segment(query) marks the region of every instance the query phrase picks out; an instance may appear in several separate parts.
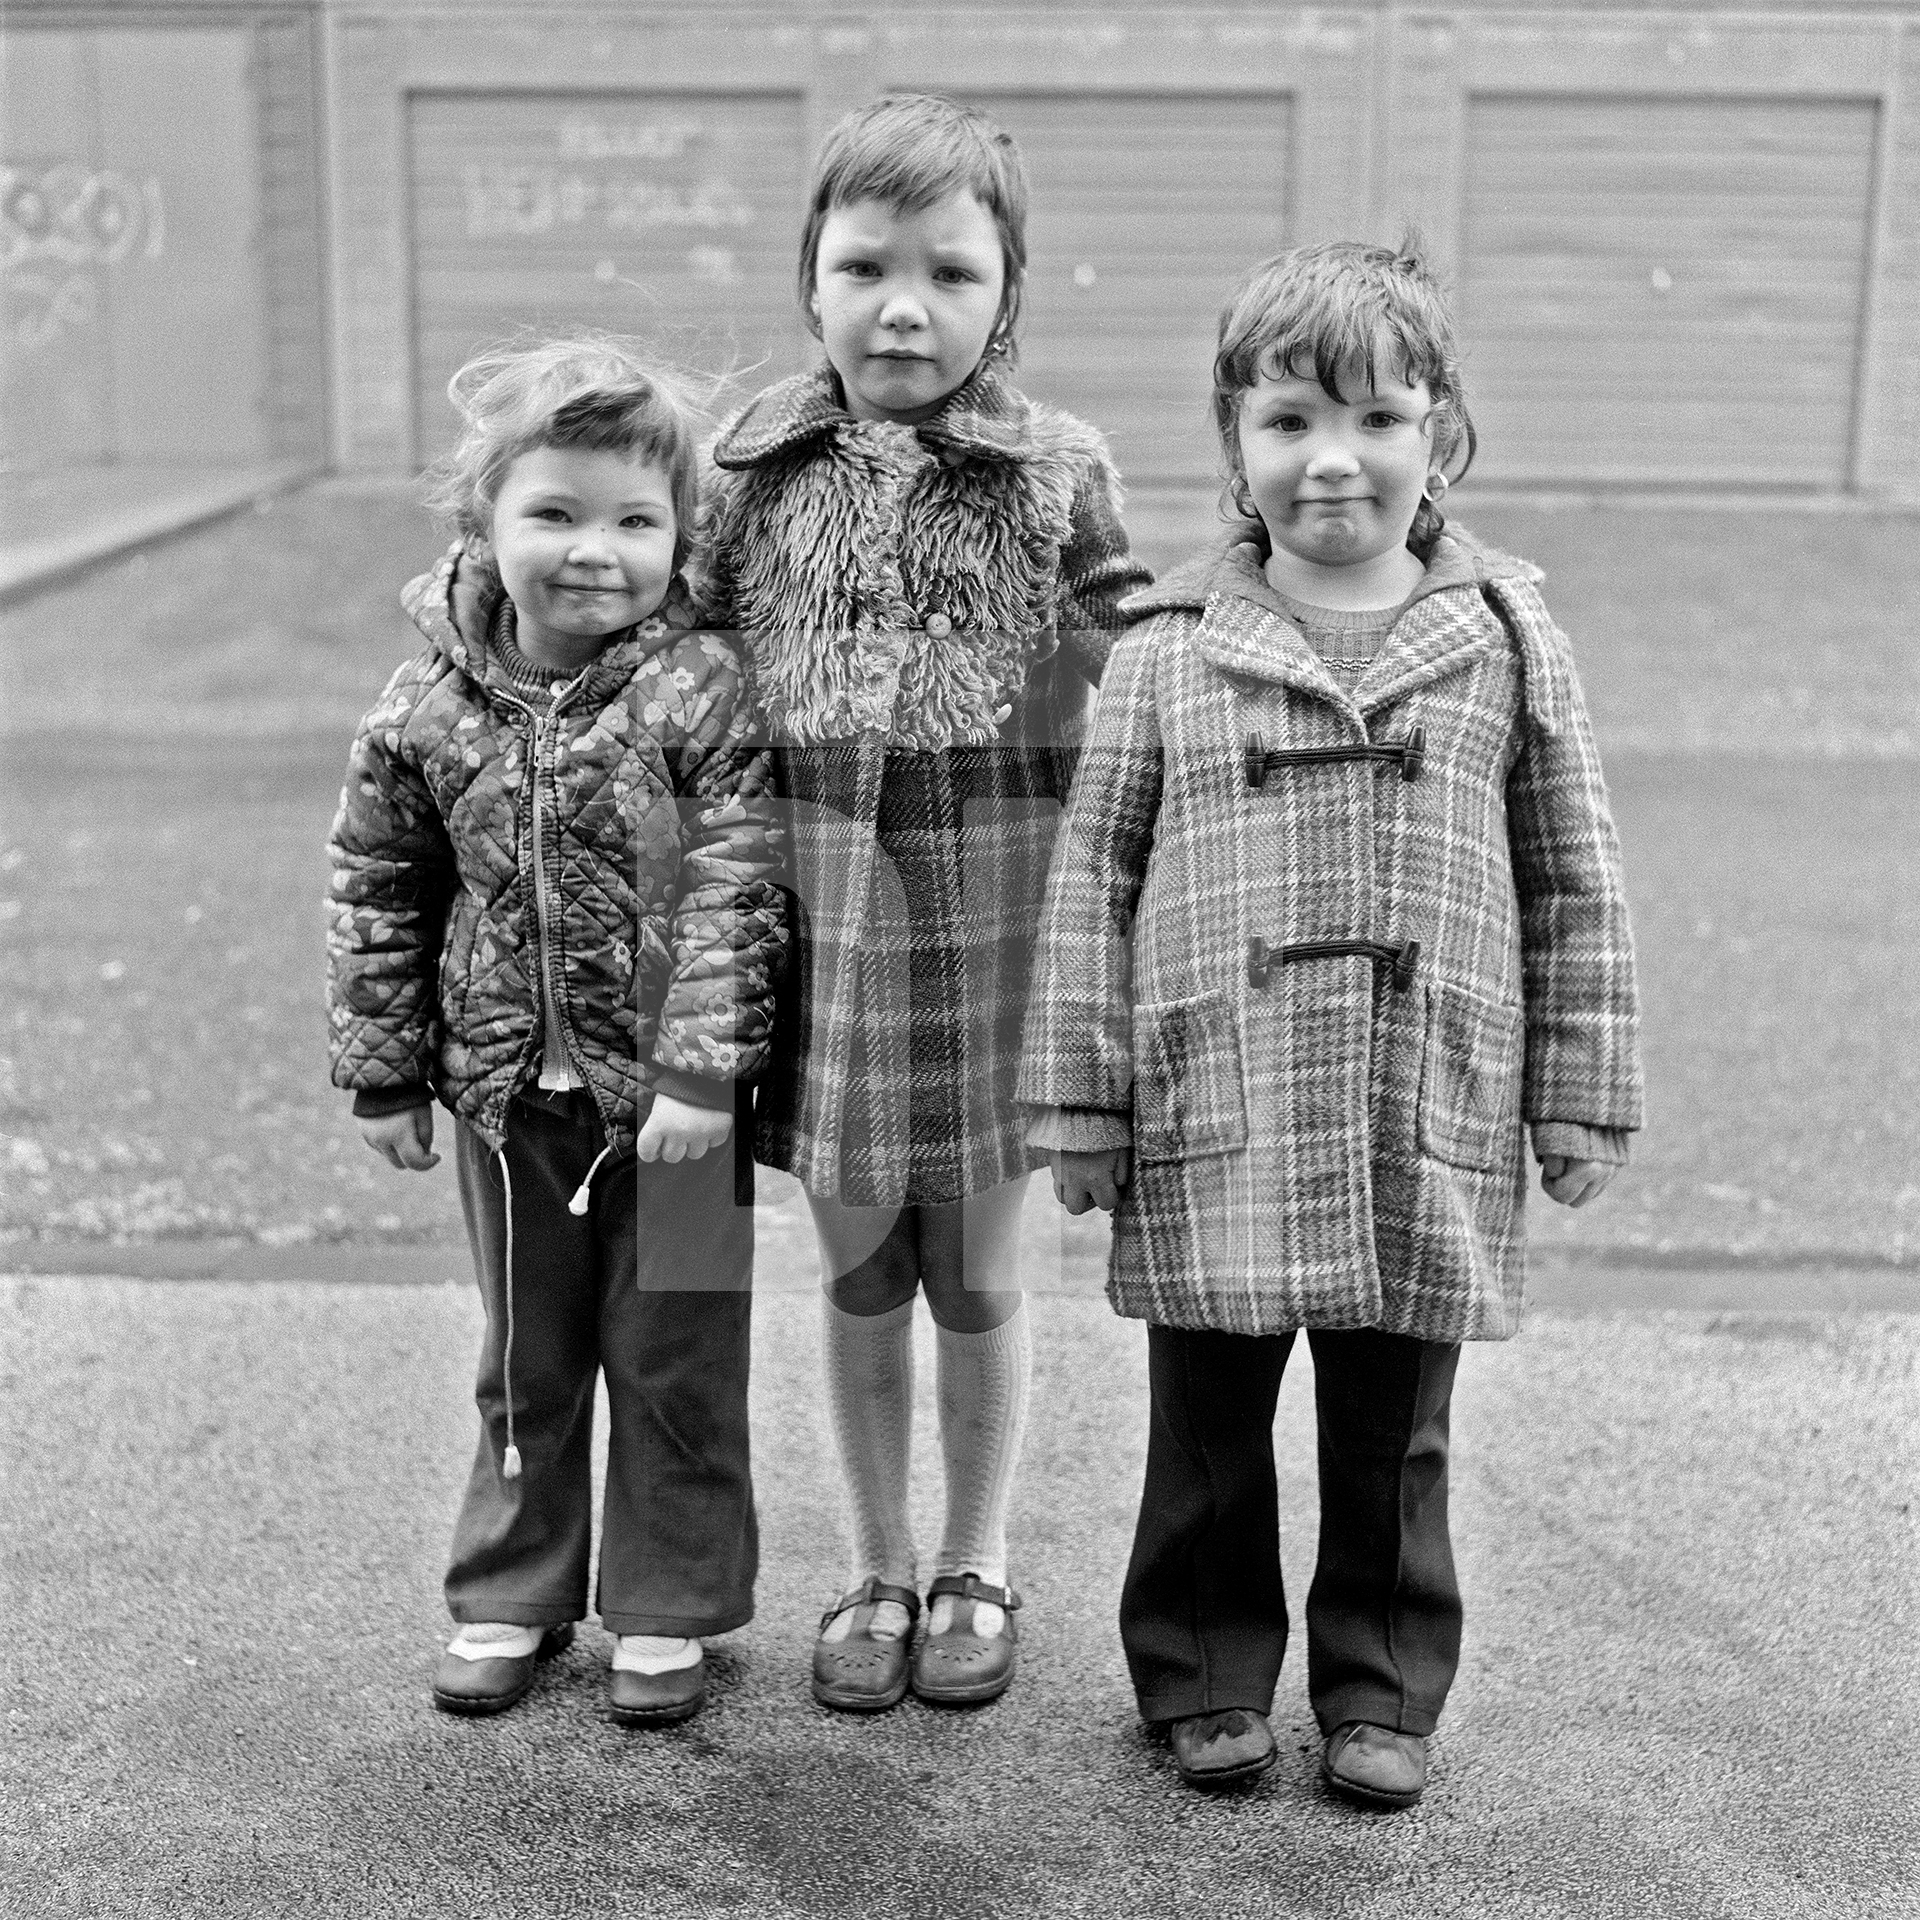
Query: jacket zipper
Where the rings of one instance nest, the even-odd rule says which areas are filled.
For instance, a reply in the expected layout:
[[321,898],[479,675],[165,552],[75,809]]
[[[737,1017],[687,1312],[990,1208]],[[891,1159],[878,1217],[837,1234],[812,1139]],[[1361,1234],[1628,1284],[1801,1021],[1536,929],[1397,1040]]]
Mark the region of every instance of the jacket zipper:
[[567,701],[591,669],[584,669],[554,696],[544,723],[530,704],[496,687],[509,704],[518,708],[529,720],[532,751],[528,771],[531,788],[530,836],[534,883],[539,974],[543,996],[540,1043],[544,1048],[547,1007],[553,1007],[567,1049],[566,1070],[576,1086],[590,1087],[590,1083],[577,1074],[563,1007],[555,995],[551,959],[551,914],[543,842],[542,775],[547,769],[547,746]]
[[542,777],[552,771],[549,746],[556,737],[564,703],[583,677],[582,673],[555,695],[544,721],[533,715],[535,753],[534,757],[531,832],[535,887],[536,918],[539,941],[539,967],[545,1008],[552,1008],[555,1026],[566,1044],[565,1067],[569,1080],[579,1087],[589,1084],[578,1075],[573,1057],[572,1037],[567,1028],[564,1004],[556,993],[553,966],[553,921],[543,840]]

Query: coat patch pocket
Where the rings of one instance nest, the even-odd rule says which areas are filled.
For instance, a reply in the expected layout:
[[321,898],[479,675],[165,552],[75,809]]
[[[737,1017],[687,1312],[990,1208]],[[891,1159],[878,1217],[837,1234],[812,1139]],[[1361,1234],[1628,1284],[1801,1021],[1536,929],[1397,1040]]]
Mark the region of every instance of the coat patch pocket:
[[1136,1006],[1133,1013],[1135,1081],[1134,1090],[1135,1154],[1143,1161],[1175,1160],[1244,1148],[1248,1136],[1240,1032],[1227,995],[1214,992],[1183,1000]]
[[1430,980],[1427,985],[1427,1029],[1423,1054],[1418,1115],[1419,1145],[1423,1152],[1443,1162],[1475,1170],[1488,1170],[1500,1162],[1508,1134],[1518,1127],[1521,1010],[1490,1001],[1445,981]]

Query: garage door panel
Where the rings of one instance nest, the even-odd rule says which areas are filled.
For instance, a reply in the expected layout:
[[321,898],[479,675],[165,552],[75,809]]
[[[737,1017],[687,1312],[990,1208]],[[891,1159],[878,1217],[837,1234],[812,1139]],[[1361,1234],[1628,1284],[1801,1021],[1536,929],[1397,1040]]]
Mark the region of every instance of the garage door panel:
[[417,455],[427,459],[446,445],[458,424],[444,396],[447,378],[476,347],[520,331],[592,327],[639,336],[665,357],[699,370],[754,369],[743,377],[756,387],[810,358],[793,295],[794,262],[805,161],[800,97],[706,93],[588,95],[530,93],[420,94],[410,101],[409,135],[414,237],[414,372]]
[[1124,476],[1140,483],[1196,483],[1214,478],[1219,454],[1206,414],[1218,309],[1248,265],[1288,244],[1293,106],[1290,95],[1084,94],[975,96],[1019,141],[1032,183],[1028,275],[1018,379],[1024,390],[1080,415],[1107,432]]
[[1876,124],[1872,101],[1662,98],[1484,97],[1468,102],[1459,301],[1472,407],[1482,435],[1481,475],[1511,483],[1574,481],[1841,487],[1847,478]]

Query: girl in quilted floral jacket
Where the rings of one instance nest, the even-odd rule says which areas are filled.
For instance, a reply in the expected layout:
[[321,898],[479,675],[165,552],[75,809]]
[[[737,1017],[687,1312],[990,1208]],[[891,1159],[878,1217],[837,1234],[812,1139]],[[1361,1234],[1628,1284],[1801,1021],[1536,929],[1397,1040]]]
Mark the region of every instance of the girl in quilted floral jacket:
[[464,538],[405,598],[425,641],[361,724],[333,832],[330,1017],[334,1083],[350,1090],[366,1142],[399,1169],[432,1167],[433,1096],[454,1111],[460,1189],[488,1321],[477,1390],[483,1428],[456,1531],[445,1591],[457,1628],[432,1692],[448,1712],[497,1713],[527,1692],[538,1659],[566,1647],[587,1606],[594,1384],[604,1370],[612,1415],[596,1606],[613,1635],[611,1717],[636,1726],[685,1719],[704,1702],[703,1639],[748,1621],[758,1552],[747,1436],[752,1161],[728,1149],[744,1087],[764,1059],[784,920],[764,754],[733,646],[695,627],[681,575],[696,503],[691,416],[660,376],[615,342],[587,338],[513,349],[471,362],[450,387],[467,426],[435,493]]
[[1451,321],[1438,285],[1412,251],[1334,242],[1272,259],[1247,276],[1221,319],[1213,402],[1240,529],[1128,605],[1142,622],[1116,647],[1053,871],[1021,1084],[1069,1210],[1115,1210],[1109,1294],[1117,1311],[1147,1321],[1151,1406],[1146,1483],[1121,1605],[1121,1630],[1142,1718],[1167,1728],[1182,1777],[1205,1788],[1252,1779],[1275,1759],[1267,1717],[1289,1630],[1279,1553],[1272,1433],[1277,1390],[1297,1330],[1311,1342],[1318,1417],[1320,1552],[1306,1603],[1307,1681],[1329,1787],[1373,1807],[1404,1808],[1424,1791],[1427,1746],[1458,1664],[1462,1613],[1448,1529],[1449,1402],[1462,1341],[1510,1337],[1522,1313],[1527,1131],[1549,1196],[1578,1207],[1606,1187],[1642,1118],[1634,973],[1617,839],[1568,644],[1541,602],[1538,570],[1444,527],[1438,504],[1473,450]]
[[[814,1654],[815,1698],[843,1711],[880,1711],[912,1689],[929,1702],[981,1703],[1007,1687],[1016,1655],[1004,1528],[1026,1406],[1030,1347],[1016,1249],[1031,1158],[1012,1096],[1029,961],[1049,852],[1074,762],[1089,682],[1101,672],[1124,592],[1143,581],[1117,517],[1117,480],[1099,436],[1077,420],[1025,399],[1006,379],[1025,268],[1026,179],[1011,140],[982,115],[934,96],[903,95],[858,110],[830,132],[815,171],[800,251],[801,300],[826,362],[763,393],[715,446],[721,480],[712,555],[719,616],[743,629],[794,834],[798,899],[795,1019],[781,1024],[760,1110],[760,1157],[799,1176],[822,1247],[826,1385],[855,1521],[848,1591],[828,1610]],[[914,1300],[924,1290],[935,1325],[947,1508],[924,1639],[911,1643],[922,1600],[907,1504]]]

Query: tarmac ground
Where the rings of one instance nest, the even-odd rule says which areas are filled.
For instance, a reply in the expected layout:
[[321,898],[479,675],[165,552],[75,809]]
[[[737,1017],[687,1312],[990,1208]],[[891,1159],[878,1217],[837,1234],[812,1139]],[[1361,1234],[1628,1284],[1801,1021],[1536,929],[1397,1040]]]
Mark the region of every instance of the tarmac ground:
[[[1466,1653],[1420,1808],[1382,1817],[1325,1796],[1296,1646],[1273,1713],[1281,1764],[1236,1797],[1196,1795],[1134,1717],[1113,1621],[1145,1441],[1142,1331],[1084,1295],[1037,1295],[1034,1409],[1012,1539],[1024,1659],[1014,1690],[988,1709],[834,1716],[810,1702],[806,1669],[816,1614],[841,1585],[839,1497],[815,1381],[816,1308],[806,1291],[770,1291],[756,1302],[755,1467],[765,1535],[757,1620],[714,1644],[713,1703],[681,1730],[625,1733],[602,1718],[606,1637],[591,1626],[510,1715],[473,1723],[434,1713],[425,1689],[445,1631],[436,1585],[474,1423],[467,1388],[481,1320],[471,1287],[236,1284],[21,1277],[0,1283],[11,1462],[6,1480],[8,1737],[0,1775],[0,1910],[10,1915],[627,1916],[1179,1916],[1514,1920],[1898,1918],[1915,1912],[1920,1806],[1916,1705],[1915,1387],[1920,1325],[1911,1315],[1540,1314],[1515,1342],[1469,1349],[1455,1400],[1454,1531],[1467,1601]],[[1299,1618],[1314,1528],[1310,1361],[1299,1353],[1276,1427],[1290,1593]],[[915,1497],[923,1550],[938,1526],[930,1351],[923,1318]]]

